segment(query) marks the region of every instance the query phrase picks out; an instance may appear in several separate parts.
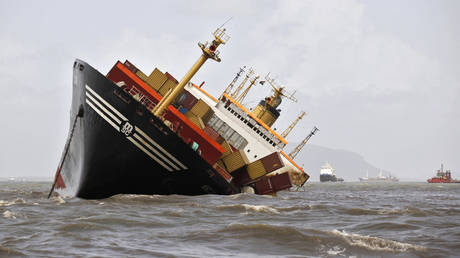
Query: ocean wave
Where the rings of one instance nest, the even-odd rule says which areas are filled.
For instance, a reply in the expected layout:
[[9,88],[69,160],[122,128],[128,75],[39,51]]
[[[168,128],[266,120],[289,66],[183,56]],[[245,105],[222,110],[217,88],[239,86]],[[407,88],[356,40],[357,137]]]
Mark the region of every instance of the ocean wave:
[[422,246],[399,242],[392,240],[385,239],[377,237],[367,236],[345,232],[345,231],[334,230],[329,233],[336,236],[337,236],[343,239],[348,244],[352,246],[360,247],[365,248],[369,250],[376,251],[403,252],[411,250],[420,251],[425,251],[428,249]]
[[10,256],[25,256],[25,254],[19,251],[15,250],[11,248],[0,245],[0,256],[4,256],[4,255],[9,257]]
[[0,200],[0,207],[4,207],[9,206],[20,204],[24,204],[26,203],[24,199],[20,198],[18,198],[13,201],[8,201]]
[[3,217],[6,218],[16,219],[17,214],[8,210],[7,210],[3,212]]
[[237,211],[248,212],[264,213],[273,214],[278,214],[280,213],[278,209],[276,208],[265,205],[260,205],[240,204],[234,204],[232,205],[222,205],[215,207],[219,210]]

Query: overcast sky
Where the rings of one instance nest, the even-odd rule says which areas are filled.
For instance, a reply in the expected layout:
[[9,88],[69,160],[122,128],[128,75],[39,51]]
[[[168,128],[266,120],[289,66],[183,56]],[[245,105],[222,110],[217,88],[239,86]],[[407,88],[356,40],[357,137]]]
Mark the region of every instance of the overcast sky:
[[[386,0],[382,1],[135,1],[15,1],[0,0],[0,86],[2,97],[0,103],[1,126],[0,131],[0,177],[21,176],[53,177],[68,133],[71,96],[72,65],[75,58],[83,59],[105,75],[116,61],[128,59],[148,75],[156,66],[180,79],[201,53],[196,42],[210,40],[212,31],[229,18],[234,17],[226,26],[231,38],[227,45],[220,47],[222,62],[208,61],[192,80],[196,83],[205,82],[204,89],[215,95],[219,94],[234,77],[240,66],[251,66],[262,76],[269,72],[292,93],[296,89],[297,104],[285,100],[282,104],[282,116],[274,126],[281,132],[302,109],[308,113],[287,139],[291,142],[300,142],[315,124],[322,131],[310,141],[325,147],[348,150],[361,154],[367,161],[400,177],[427,179],[442,162],[460,179],[460,110],[459,106],[460,88],[460,1]],[[270,93],[268,86],[257,86],[245,102],[249,108],[254,106],[259,98]],[[286,149],[291,150],[294,146],[289,144]]]

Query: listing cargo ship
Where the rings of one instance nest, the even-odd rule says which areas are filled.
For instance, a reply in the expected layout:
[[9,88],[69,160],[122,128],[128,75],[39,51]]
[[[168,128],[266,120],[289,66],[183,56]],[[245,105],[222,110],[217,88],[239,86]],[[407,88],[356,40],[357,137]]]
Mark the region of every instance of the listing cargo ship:
[[[220,62],[218,46],[227,42],[229,38],[224,29],[219,28],[213,33],[214,39],[209,43],[199,43],[202,54],[180,82],[171,75],[156,68],[148,76],[127,60],[123,63],[118,61],[105,76],[85,62],[77,59],[73,65],[73,90],[70,117],[70,130],[49,196],[56,190],[59,194],[89,199],[99,199],[118,194],[175,194],[190,195],[213,194],[229,195],[244,192],[253,192],[257,194],[272,194],[296,186],[303,186],[310,176],[293,159],[308,140],[317,131],[316,127],[291,153],[285,154],[283,150],[287,143],[286,138],[296,121],[280,135],[270,128],[280,115],[282,98],[295,99],[267,75],[263,82],[251,71],[247,72],[240,84],[233,90],[244,70],[240,70],[218,99],[189,81],[208,58]],[[259,102],[252,112],[241,104],[251,87],[258,83],[270,83],[273,93]]]
[[322,166],[320,172],[320,182],[342,182],[344,181],[343,178],[340,178],[336,176],[335,171],[331,165],[327,162]]
[[426,181],[429,183],[460,183],[460,180],[452,179],[451,175],[451,171],[449,170],[444,171],[443,164],[441,164],[441,168],[438,170],[437,171],[436,176],[431,178]]
[[397,177],[393,176],[390,174],[387,176],[383,175],[381,170],[380,169],[379,174],[377,177],[369,177],[367,172],[366,174],[366,177],[362,177],[358,179],[362,182],[398,182],[399,180]]

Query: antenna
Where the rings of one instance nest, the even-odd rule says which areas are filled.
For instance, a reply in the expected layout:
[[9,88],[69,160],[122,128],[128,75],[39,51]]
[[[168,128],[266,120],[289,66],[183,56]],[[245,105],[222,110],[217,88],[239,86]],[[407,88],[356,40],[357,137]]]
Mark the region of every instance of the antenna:
[[220,29],[221,28],[233,18],[234,17],[231,17],[225,21],[219,28]]

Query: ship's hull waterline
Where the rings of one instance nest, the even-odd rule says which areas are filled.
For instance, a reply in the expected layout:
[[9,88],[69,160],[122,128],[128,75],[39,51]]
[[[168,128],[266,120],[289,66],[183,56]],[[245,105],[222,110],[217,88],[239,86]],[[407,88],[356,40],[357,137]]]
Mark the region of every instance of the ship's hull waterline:
[[180,138],[142,105],[135,101],[115,84],[85,62],[76,59],[74,64],[73,89],[71,112],[71,128],[75,128],[69,135],[69,146],[61,168],[58,168],[56,189],[63,194],[89,199],[105,198],[117,194],[181,194],[185,195],[216,194],[233,194],[239,191],[230,184]]

